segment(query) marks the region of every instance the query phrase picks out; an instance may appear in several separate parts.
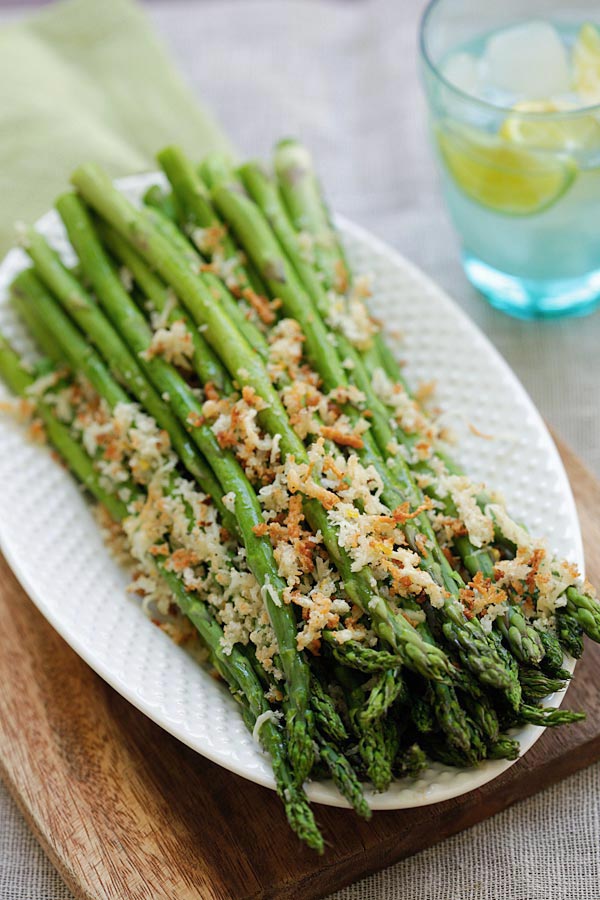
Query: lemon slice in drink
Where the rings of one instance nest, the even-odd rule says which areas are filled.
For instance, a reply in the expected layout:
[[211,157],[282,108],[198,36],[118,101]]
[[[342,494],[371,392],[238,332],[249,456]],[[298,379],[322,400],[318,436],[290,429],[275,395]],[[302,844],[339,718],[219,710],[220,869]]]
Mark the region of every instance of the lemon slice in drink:
[[499,136],[510,142],[544,150],[554,150],[563,152],[600,150],[600,122],[590,114],[579,113],[571,106],[549,101],[529,101],[516,104],[514,108],[516,113],[532,113],[547,114],[569,112],[573,114],[562,118],[510,116],[506,118],[499,132]]
[[573,75],[573,87],[584,101],[588,104],[600,104],[600,32],[593,24],[587,23],[582,26],[573,49],[572,59]]
[[460,189],[479,204],[500,213],[516,216],[532,215],[548,208],[562,196],[574,180],[577,171],[576,167],[570,159],[538,152],[507,142],[502,138],[454,124],[438,126],[437,139],[442,158],[450,174]]

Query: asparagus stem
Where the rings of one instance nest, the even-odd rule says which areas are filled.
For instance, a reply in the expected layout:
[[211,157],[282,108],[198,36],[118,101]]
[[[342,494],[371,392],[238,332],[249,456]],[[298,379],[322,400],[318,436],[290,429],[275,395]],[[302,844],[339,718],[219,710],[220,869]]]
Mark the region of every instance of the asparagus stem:
[[[307,356],[329,390],[347,383],[346,374],[334,346],[329,354],[323,350],[331,344],[331,335],[302,286],[260,211],[237,184],[218,183],[212,192],[214,202],[265,280],[271,294],[281,299],[286,313],[300,323],[304,335]],[[449,641],[460,648],[461,658],[481,679],[506,691],[513,687],[510,675],[490,646],[476,619],[468,622],[457,599],[462,582],[440,549],[431,524],[424,512],[403,526],[408,542],[421,556],[421,565],[451,594],[438,613],[445,619],[444,633]],[[387,465],[368,431],[363,437],[363,448],[357,452],[363,464],[375,467],[384,484],[383,499],[390,508],[394,508],[407,500],[417,507],[424,497],[417,487],[401,454],[393,458],[392,469]],[[427,539],[425,547],[418,540],[422,533]],[[357,410],[349,409],[350,418],[358,416]]]
[[11,285],[12,295],[18,298],[23,307],[28,309],[43,323],[56,347],[69,362],[73,370],[83,372],[90,383],[106,401],[112,410],[118,403],[126,403],[130,401],[129,395],[116,380],[95,350],[63,311],[59,304],[43,285],[32,269],[21,271]]
[[398,778],[417,778],[427,766],[427,760],[426,755],[422,749],[418,744],[414,743],[398,753],[394,762],[393,773]]
[[[113,518],[120,519],[126,514],[126,507],[118,498],[104,487],[102,480],[93,467],[87,455],[77,442],[72,438],[69,429],[56,418],[50,406],[40,400],[36,405],[37,411],[43,423],[48,439],[88,491],[94,495],[99,502],[103,504]],[[13,392],[23,396],[36,379],[24,369],[18,356],[10,346],[5,338],[0,334],[0,375]]]
[[[277,787],[277,793],[283,803],[288,823],[299,839],[320,854],[324,853],[324,841],[302,788],[297,783],[295,773],[291,771],[287,760],[286,747],[282,730],[271,721],[266,721],[260,729],[260,739],[270,756]],[[243,703],[241,713],[250,732],[254,729],[256,718]]]
[[320,758],[325,762],[333,780],[341,794],[345,797],[361,818],[370,819],[372,814],[364,795],[362,787],[358,778],[348,759],[332,745],[323,739],[319,739],[319,750]]
[[566,592],[567,596],[567,611],[578,623],[586,635],[596,642],[600,642],[600,602],[595,598],[589,595],[584,595],[574,587],[569,587]]
[[540,707],[527,704],[522,704],[519,709],[518,714],[518,722],[538,725],[546,727],[552,727],[569,724],[584,720],[587,715],[583,712],[575,712],[567,710]]
[[[227,655],[222,648],[223,632],[203,603],[188,593],[177,575],[167,569],[158,560],[158,571],[167,581],[181,610],[194,624],[210,652],[212,661],[226,677],[233,692],[241,689],[244,718],[251,731],[258,716],[269,708],[264,696],[261,684],[242,652],[235,647]],[[323,852],[323,840],[304,794],[289,769],[286,750],[281,731],[271,720],[263,722],[260,732],[261,743],[270,754],[278,793],[283,802],[289,824],[302,840],[318,852]],[[43,419],[49,438],[70,469],[99,502],[104,504],[114,521],[122,521],[128,513],[125,505],[105,490],[89,456],[71,435],[68,428],[59,422],[52,411],[42,400],[38,399],[37,408]],[[0,375],[14,392],[24,395],[34,378],[23,368],[20,359],[0,333]]]
[[168,325],[182,320],[194,343],[193,367],[202,383],[211,382],[220,392],[229,393],[232,389],[232,384],[228,374],[188,314],[175,300],[174,295],[154,273],[145,262],[118,233],[104,223],[99,223],[97,231],[105,245],[117,259],[125,265],[155,312],[166,313]]
[[176,452],[188,470],[206,493],[212,497],[226,519],[227,511],[223,508],[216,482],[205,461],[195,448],[168,406],[151,386],[134,357],[94,302],[62,264],[57,256],[41,235],[31,229],[28,233],[27,251],[34,263],[36,272],[40,278],[53,293],[66,311],[85,333],[93,335],[93,342],[118,380],[125,384],[131,393],[170,436]]
[[213,152],[204,157],[198,168],[198,172],[199,176],[206,186],[210,189],[219,182],[228,180],[232,177],[235,167],[233,160],[227,156],[221,153]]
[[295,140],[288,139],[278,142],[275,151],[275,168],[282,197],[295,228],[300,232],[306,231],[313,236],[316,267],[323,278],[326,287],[344,291],[349,281],[349,273],[341,247],[338,242],[323,200],[323,195],[318,184],[310,156],[307,150]]
[[217,301],[245,339],[263,359],[267,358],[269,350],[265,337],[251,319],[251,307],[240,297],[236,300],[221,279],[211,271],[211,267],[177,227],[159,211],[152,209],[147,212],[147,219],[170,244],[188,263],[192,272],[197,273],[213,297],[213,301]]
[[340,744],[347,740],[348,736],[346,729],[331,697],[323,687],[319,679],[312,673],[311,678],[311,704],[315,719],[315,723],[318,730],[335,744]]
[[408,691],[400,669],[388,669],[375,676],[375,682],[372,686],[364,706],[359,715],[362,727],[366,730],[385,716],[394,703],[404,704],[408,698]]
[[519,758],[520,752],[519,743],[511,738],[503,737],[488,746],[487,755],[489,759],[502,759],[515,760]]
[[278,641],[280,656],[286,677],[289,700],[288,728],[290,736],[290,756],[300,782],[308,776],[313,762],[312,740],[310,735],[312,716],[309,703],[309,673],[305,658],[296,650],[296,625],[292,609],[281,601],[286,584],[279,574],[269,539],[255,534],[253,528],[262,522],[262,513],[255,493],[234,456],[221,450],[211,428],[202,422],[202,406],[179,373],[160,356],[148,357],[152,333],[145,319],[127,293],[111,265],[95,233],[90,219],[80,200],[73,193],[61,197],[57,206],[85,272],[93,285],[99,300],[123,338],[142,363],[144,371],[163,396],[167,395],[177,416],[188,428],[200,451],[208,458],[224,493],[234,492],[235,498],[236,520],[246,548],[248,564],[261,585],[271,586],[278,599],[274,599],[270,590],[265,591],[265,604]]
[[561,609],[556,612],[556,623],[557,635],[561,645],[571,656],[577,659],[580,658],[583,652],[583,628],[578,616],[572,612],[573,608],[568,606],[566,610]]
[[434,711],[430,703],[423,697],[414,693],[411,699],[410,710],[411,718],[418,732],[425,735],[433,733],[438,727]]
[[523,667],[519,669],[519,677],[522,687],[524,700],[528,703],[536,703],[553,693],[565,689],[565,682],[556,678],[551,678],[537,669]]
[[10,298],[14,309],[33,339],[41,353],[55,365],[61,365],[64,361],[64,356],[53,337],[40,318],[26,301],[16,293],[12,292]]
[[568,680],[571,677],[569,672],[562,668],[563,658],[563,651],[557,636],[552,632],[546,630],[540,632],[540,638],[544,647],[545,653],[540,665],[543,671],[549,675],[554,677]]
[[[238,289],[242,295],[247,289],[264,295],[264,286],[260,277],[244,265],[238,256],[233,242],[221,227],[221,222],[212,204],[210,195],[197,171],[179,148],[172,146],[164,149],[157,156],[158,161],[164,170],[171,184],[178,203],[182,210],[185,226],[194,233],[195,229],[207,230],[210,236],[206,242],[212,257],[214,250],[226,260],[231,260],[234,264],[233,272]],[[213,236],[223,230],[216,242]]]
[[365,697],[363,689],[354,671],[337,666],[335,670],[337,680],[343,687],[349,719],[354,732],[358,740],[358,751],[364,765],[366,772],[376,791],[382,792],[388,789],[392,776],[392,766],[393,758],[390,758],[386,732],[382,720],[378,720],[367,728],[363,727],[361,716],[363,710]]
[[[272,434],[281,434],[281,452],[293,455],[297,461],[307,461],[306,449],[296,436],[260,358],[246,342],[214,300],[198,277],[191,272],[174,249],[156,230],[113,186],[109,178],[96,166],[88,165],[74,172],[72,181],[89,204],[133,245],[173,288],[198,325],[205,327],[205,336],[238,383],[250,385],[269,406],[259,414],[262,426]],[[372,595],[369,576],[362,573],[353,573],[349,556],[339,548],[335,531],[330,525],[325,511],[316,500],[306,500],[305,513],[314,532],[320,530],[329,553],[342,574],[347,595],[372,616],[377,631],[401,653],[408,664],[433,677],[443,677],[448,665],[444,654],[437,648],[426,647],[409,624],[400,616],[394,615],[383,600]]]
[[164,215],[173,221],[177,221],[177,210],[173,195],[165,191],[158,185],[152,185],[146,192],[143,197],[144,204],[159,210]]
[[[398,364],[378,332],[361,351],[333,324],[331,309],[350,290],[352,277],[307,151],[290,140],[276,150],[277,181],[252,162],[235,171],[229,158],[212,154],[196,169],[177,148],[167,148],[159,156],[174,191],[150,189],[140,210],[131,205],[96,166],[83,166],[72,177],[79,194],[60,197],[57,206],[82,265],[69,272],[39,235],[30,232],[28,250],[36,268],[17,277],[12,289],[15,307],[46,356],[29,372],[0,335],[0,374],[21,394],[35,379],[66,363],[76,376],[84,376],[111,409],[136,399],[170,436],[177,455],[216,504],[231,539],[243,544],[247,563],[259,582],[279,647],[275,663],[284,673],[283,694],[277,693],[250,644],[225,651],[223,628],[200,593],[191,595],[166,563],[177,542],[167,533],[164,555],[151,558],[159,574],[166,580],[182,613],[194,624],[213,665],[227,683],[245,721],[271,755],[277,786],[290,824],[309,845],[322,852],[323,841],[300,785],[305,777],[328,772],[360,815],[370,815],[352,759],[378,790],[386,790],[393,775],[416,777],[426,763],[425,750],[413,742],[416,732],[432,759],[471,767],[484,758],[516,758],[519,744],[500,734],[500,728],[523,723],[558,725],[579,720],[583,714],[539,708],[538,700],[565,686],[561,644],[579,656],[584,632],[600,641],[600,603],[574,587],[565,592],[566,606],[557,611],[557,636],[533,628],[515,594],[490,634],[464,613],[461,572],[493,579],[496,556],[513,550],[496,528],[496,546],[476,548],[465,534],[456,538],[452,548],[462,561],[461,569],[443,552],[424,509],[419,475],[438,472],[429,462],[406,463],[422,435],[403,429],[373,389],[375,369],[383,369],[392,381],[404,384]],[[297,651],[296,607],[282,602],[287,582],[281,577],[270,539],[262,535],[263,513],[255,491],[233,453],[223,451],[203,418],[200,388],[212,384],[223,397],[248,387],[265,402],[258,419],[262,430],[277,439],[282,454],[308,466],[308,439],[300,440],[283,405],[282,381],[271,382],[269,328],[278,308],[301,325],[305,354],[325,391],[354,386],[362,392],[370,423],[357,454],[363,466],[373,466],[383,483],[382,500],[391,511],[407,501],[416,516],[398,517],[399,539],[419,555],[421,566],[442,590],[442,596],[391,596],[366,568],[356,571],[325,506],[303,494],[303,516],[339,571],[341,594],[368,614],[368,647],[324,627],[321,659]],[[128,513],[108,479],[96,475],[96,460],[85,453],[75,432],[59,421],[37,388],[31,393],[48,435],[88,488],[119,521]],[[191,381],[157,352],[153,330],[183,321],[193,342]],[[427,488],[445,515],[460,517],[451,495],[440,498]],[[285,716],[285,730],[269,712],[276,696]],[[460,470],[438,447],[433,449],[452,475]],[[341,410],[355,423],[363,413],[348,404]],[[132,482],[132,496],[143,505],[145,489]],[[136,286],[116,270],[115,261],[129,270]],[[67,368],[56,376],[61,386],[70,376]],[[393,453],[395,441],[407,452]]]
[[402,658],[385,650],[378,650],[364,646],[355,640],[349,640],[341,644],[336,640],[335,631],[325,630],[323,634],[323,638],[331,648],[333,656],[336,661],[353,669],[370,674],[396,668],[402,664]]
[[[275,162],[280,191],[261,167],[251,163],[241,167],[240,173],[246,187],[265,215],[319,312],[326,318],[330,302],[326,288],[344,291],[349,283],[350,271],[330,219],[309,152],[294,140],[286,140],[277,145]],[[393,435],[388,425],[389,415],[373,393],[370,375],[365,364],[366,354],[360,355],[337,333],[338,344],[342,341],[341,353],[353,361],[352,380],[366,395],[369,407],[373,414],[372,426],[381,451],[385,452]],[[504,633],[513,651],[521,661],[537,665],[545,653],[538,634],[526,620],[518,607],[514,606],[506,613]],[[454,544],[470,575],[480,571],[487,577],[493,577],[493,561],[487,550],[475,548],[466,536],[460,536]],[[378,331],[374,339],[374,359],[394,381],[399,381],[406,386],[398,365]],[[305,261],[300,251],[297,236],[289,220],[280,198],[284,200],[298,231],[307,231],[314,239],[315,268]],[[394,437],[411,449],[419,438],[396,428]],[[441,498],[446,516],[456,517],[456,508],[449,496]],[[453,591],[452,580],[444,561],[438,556],[438,560],[447,585]],[[400,459],[397,474],[402,484],[407,485],[408,471]],[[425,529],[429,541],[433,536]]]

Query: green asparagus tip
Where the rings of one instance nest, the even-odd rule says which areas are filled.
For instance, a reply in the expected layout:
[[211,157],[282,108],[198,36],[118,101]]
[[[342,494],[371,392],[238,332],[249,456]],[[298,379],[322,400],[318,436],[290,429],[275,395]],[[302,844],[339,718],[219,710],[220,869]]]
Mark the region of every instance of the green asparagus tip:
[[293,792],[288,789],[283,797],[284,806],[287,819],[290,826],[302,842],[312,849],[322,855],[324,851],[324,839],[317,825],[311,809],[304,795],[299,792]]
[[521,723],[525,723],[539,725],[545,727],[556,727],[573,723],[584,720],[587,715],[583,712],[576,712],[568,710],[557,709],[540,707],[527,704],[522,704],[519,710],[518,718]]
[[346,757],[328,742],[319,737],[319,749],[320,757],[327,767],[335,784],[342,795],[347,799],[358,815],[367,820],[371,818],[372,812],[364,796],[362,786],[352,766]]
[[520,752],[520,746],[518,741],[508,738],[501,738],[488,746],[487,755],[488,759],[503,759],[514,760],[518,759]]

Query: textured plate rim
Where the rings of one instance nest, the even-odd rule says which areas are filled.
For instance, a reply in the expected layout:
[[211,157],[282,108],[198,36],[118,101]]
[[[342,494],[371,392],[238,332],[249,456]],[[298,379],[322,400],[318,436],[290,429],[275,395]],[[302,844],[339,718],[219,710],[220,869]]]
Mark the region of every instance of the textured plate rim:
[[[580,525],[570,484],[556,446],[539,412],[515,373],[488,338],[449,295],[430,277],[384,241],[343,216],[335,215],[335,222],[342,232],[351,236],[376,254],[384,256],[394,267],[404,271],[415,285],[421,285],[424,292],[436,295],[437,301],[445,306],[468,333],[476,334],[493,359],[495,366],[501,369],[521,403],[527,408],[545,442],[545,453],[551,456],[555,470],[561,477],[560,491],[569,508],[568,512],[573,524],[576,561],[583,572],[583,549]],[[248,769],[245,765],[229,758],[224,760],[221,754],[210,747],[198,746],[202,739],[190,735],[154,706],[144,700],[87,648],[74,632],[63,628],[44,599],[43,592],[36,590],[25,567],[17,559],[8,535],[0,522],[0,548],[15,576],[42,615],[67,643],[97,674],[130,703],[164,730],[204,757],[239,776],[273,790],[275,786],[272,776]],[[460,770],[435,765],[443,772],[452,772],[452,781],[447,784],[419,792],[417,783],[394,782],[388,791],[382,794],[366,789],[365,794],[374,811],[416,808],[446,801],[468,793],[495,779],[519,760],[486,761],[480,768]],[[348,804],[330,781],[307,783],[306,792],[312,802],[340,808],[349,808]],[[165,183],[162,174],[153,172],[133,175],[116,180],[122,189],[140,191],[154,183]],[[529,725],[519,729],[520,759],[526,754],[541,736],[545,728]],[[560,707],[568,688],[550,696],[544,704],[550,707]],[[13,248],[0,263],[0,276],[13,254],[21,252]],[[54,214],[50,211],[35,223],[43,228],[47,219]],[[566,667],[573,672],[575,664],[573,660],[566,660]],[[419,802],[414,802],[415,792],[419,797]]]

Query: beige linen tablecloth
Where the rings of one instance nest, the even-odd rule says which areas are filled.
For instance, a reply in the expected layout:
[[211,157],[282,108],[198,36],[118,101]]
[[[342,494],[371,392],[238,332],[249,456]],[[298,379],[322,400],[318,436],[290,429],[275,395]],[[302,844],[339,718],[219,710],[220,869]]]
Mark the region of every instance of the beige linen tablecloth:
[[[516,371],[547,420],[600,476],[600,441],[598,407],[600,384],[600,313],[586,319],[559,322],[522,323],[507,318],[489,308],[466,282],[459,264],[457,243],[442,207],[428,144],[416,63],[416,26],[422,0],[356,0],[346,3],[321,0],[159,0],[147,9],[198,97],[211,106],[234,143],[246,153],[267,153],[273,140],[285,133],[297,133],[313,147],[336,209],[360,221],[412,259],[446,288],[489,336]],[[339,900],[600,900],[600,766],[594,766],[550,790],[441,845],[336,894]],[[68,900],[71,896],[37,846],[4,790],[0,785],[0,900]],[[18,15],[4,12],[0,20]]]

